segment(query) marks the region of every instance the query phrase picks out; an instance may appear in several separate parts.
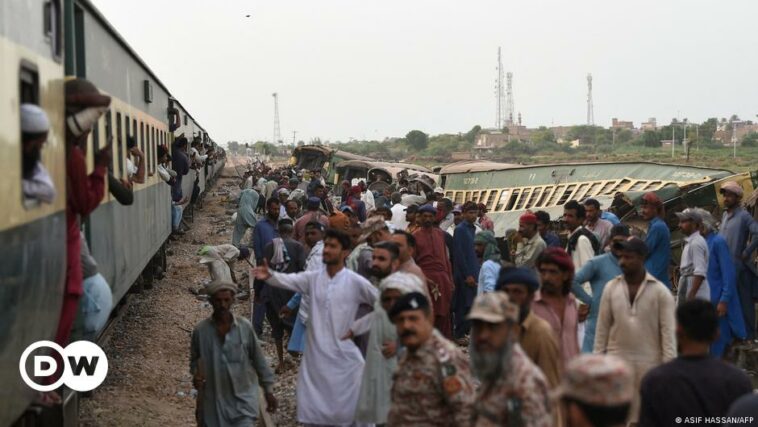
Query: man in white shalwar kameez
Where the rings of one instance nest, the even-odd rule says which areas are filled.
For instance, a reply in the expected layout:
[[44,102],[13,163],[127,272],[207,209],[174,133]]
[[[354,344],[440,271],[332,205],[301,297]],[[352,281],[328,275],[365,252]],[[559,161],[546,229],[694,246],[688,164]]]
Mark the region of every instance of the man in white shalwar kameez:
[[396,272],[383,279],[380,284],[381,299],[374,305],[374,311],[355,321],[351,329],[351,334],[344,339],[370,332],[365,365],[356,415],[356,421],[364,423],[382,425],[386,424],[391,403],[392,376],[397,366],[397,331],[395,326],[390,320],[387,313],[398,299],[403,295],[413,292],[427,294],[426,285],[416,276],[410,273]]
[[364,304],[373,306],[379,292],[368,280],[345,268],[344,261],[349,253],[350,238],[338,230],[329,230],[325,233],[323,255],[325,268],[319,271],[309,271],[292,274],[284,274],[270,271],[265,264],[253,270],[257,279],[266,281],[269,285],[298,292],[309,302],[308,326],[306,330],[306,346],[298,377],[297,390],[297,411],[298,421],[306,425],[323,425],[346,426],[355,425],[355,417],[364,365],[364,360],[357,346],[350,340],[344,341],[340,339],[348,332],[354,321],[359,305]]

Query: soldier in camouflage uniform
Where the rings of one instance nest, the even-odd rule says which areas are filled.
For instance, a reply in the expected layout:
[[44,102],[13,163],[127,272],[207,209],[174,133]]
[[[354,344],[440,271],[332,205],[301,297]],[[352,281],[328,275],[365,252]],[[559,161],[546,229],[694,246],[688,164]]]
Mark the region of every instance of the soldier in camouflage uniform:
[[479,295],[476,299],[468,316],[473,325],[472,344],[470,351],[472,369],[481,382],[476,399],[475,408],[472,426],[552,427],[555,419],[551,414],[552,406],[549,399],[547,382],[541,371],[526,355],[518,342],[519,306],[510,302],[505,292],[493,292]]
[[391,391],[391,406],[387,425],[394,426],[470,426],[475,392],[466,357],[456,345],[442,336],[434,327],[434,321],[428,299],[422,293],[414,292],[405,295],[397,301],[389,313],[406,352],[400,356]]

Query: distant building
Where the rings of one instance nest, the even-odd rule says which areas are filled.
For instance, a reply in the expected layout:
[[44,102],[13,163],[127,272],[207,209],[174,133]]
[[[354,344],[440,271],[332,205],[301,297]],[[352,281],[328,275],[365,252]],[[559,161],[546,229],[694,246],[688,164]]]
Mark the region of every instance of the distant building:
[[553,133],[556,139],[556,141],[561,141],[565,140],[569,132],[573,126],[554,126],[549,128]]
[[612,125],[611,127],[615,129],[626,129],[633,130],[635,129],[632,121],[623,121],[619,120],[616,118],[612,118]]
[[[758,124],[749,124],[737,123],[735,128],[734,136],[736,136],[738,146],[741,145],[743,139],[749,134],[753,132],[758,132]],[[714,140],[720,142],[721,144],[731,146],[733,133],[731,129],[727,130],[725,126],[718,128],[713,137]]]
[[509,140],[509,135],[499,130],[487,129],[483,130],[476,136],[475,143],[475,148],[484,150],[491,149],[505,145]]
[[641,124],[641,130],[644,131],[650,130],[653,131],[657,130],[657,123],[656,118],[652,117],[647,120],[649,121],[643,122]]

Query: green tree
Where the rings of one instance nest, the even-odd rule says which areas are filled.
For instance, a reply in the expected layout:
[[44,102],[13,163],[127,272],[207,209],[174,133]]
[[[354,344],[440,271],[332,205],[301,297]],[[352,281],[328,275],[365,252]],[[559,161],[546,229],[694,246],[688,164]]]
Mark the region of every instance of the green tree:
[[465,134],[465,139],[469,142],[470,146],[474,144],[477,136],[481,130],[482,129],[480,125],[475,125],[470,131]]
[[749,132],[742,140],[742,146],[749,147],[758,147],[758,133],[756,132]]
[[653,130],[646,130],[642,135],[640,139],[642,144],[647,147],[661,147],[661,140],[660,136],[658,132]]
[[429,136],[423,132],[419,130],[413,130],[407,133],[405,138],[409,147],[415,150],[420,151],[426,149],[429,143]]
[[618,144],[626,144],[633,140],[634,139],[634,135],[631,130],[627,129],[623,129],[621,130],[616,132],[615,141]]
[[533,143],[537,144],[552,143],[556,143],[556,139],[553,131],[543,126],[536,130],[532,131],[530,135],[530,139]]

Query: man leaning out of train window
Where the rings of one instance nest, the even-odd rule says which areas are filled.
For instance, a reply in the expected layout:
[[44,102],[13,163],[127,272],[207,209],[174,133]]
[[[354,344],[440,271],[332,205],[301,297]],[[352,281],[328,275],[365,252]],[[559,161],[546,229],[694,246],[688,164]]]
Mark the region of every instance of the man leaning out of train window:
[[20,108],[22,145],[22,187],[25,203],[52,203],[56,195],[56,191],[50,175],[41,161],[41,151],[47,140],[50,127],[50,122],[44,110],[33,104],[22,104]]
[[135,138],[131,136],[127,136],[127,171],[129,180],[131,184],[135,183],[139,183],[141,184],[145,182],[145,168],[144,155],[138,146]]

